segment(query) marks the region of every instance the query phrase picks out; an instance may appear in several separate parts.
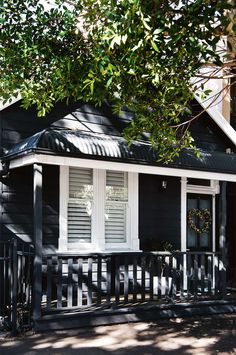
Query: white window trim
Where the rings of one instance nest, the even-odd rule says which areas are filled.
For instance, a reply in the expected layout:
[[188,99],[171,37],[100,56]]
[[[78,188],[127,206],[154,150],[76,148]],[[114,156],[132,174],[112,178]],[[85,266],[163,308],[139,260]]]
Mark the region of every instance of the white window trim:
[[67,166],[60,166],[60,182],[59,187],[60,185],[59,202],[59,237],[58,248],[60,252],[66,252],[68,248],[68,234],[67,215],[68,214],[67,210],[69,194],[69,186],[68,182],[69,178],[69,167]]
[[182,177],[181,180],[181,250],[182,252],[186,252],[187,238],[186,223],[187,225],[187,179],[186,177]]
[[67,219],[68,213],[67,209],[69,196],[69,166],[60,166],[60,210],[59,225],[60,227],[58,252],[74,253],[76,250],[76,253],[88,251],[93,252],[108,251],[112,252],[123,251],[139,251],[138,222],[138,173],[128,172],[128,200],[127,223],[127,228],[126,243],[105,243],[105,209],[106,177],[106,170],[102,169],[93,169],[93,184],[94,188],[93,211],[91,230],[91,243],[85,243],[79,242],[73,244],[74,248],[72,249],[68,249],[68,228]]
[[140,249],[139,247],[138,228],[138,174],[129,172],[128,175],[128,207],[127,214],[126,237],[126,242],[122,243],[105,243],[106,250],[113,251],[139,251]]
[[98,169],[93,169],[93,175],[94,197],[94,204],[92,220],[93,221],[92,232],[92,243],[96,248],[96,249],[101,251],[105,250],[105,217],[104,213],[105,209],[105,181],[106,171]]

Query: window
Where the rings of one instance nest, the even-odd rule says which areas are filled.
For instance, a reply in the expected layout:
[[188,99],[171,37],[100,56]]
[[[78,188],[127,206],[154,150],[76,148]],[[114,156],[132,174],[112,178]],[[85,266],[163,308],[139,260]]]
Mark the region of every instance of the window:
[[73,248],[73,243],[81,242],[83,243],[87,242],[91,242],[92,209],[93,203],[93,173],[92,169],[69,168],[69,190],[68,213],[68,245]]
[[127,234],[127,223],[128,201],[128,174],[123,172],[111,171],[106,171],[106,194],[105,217],[105,241],[108,243],[117,243],[126,242]]
[[139,250],[138,231],[138,174],[119,171],[61,166],[60,171],[60,227],[59,250],[64,251],[72,250],[77,252],[87,250],[92,251],[115,250]]

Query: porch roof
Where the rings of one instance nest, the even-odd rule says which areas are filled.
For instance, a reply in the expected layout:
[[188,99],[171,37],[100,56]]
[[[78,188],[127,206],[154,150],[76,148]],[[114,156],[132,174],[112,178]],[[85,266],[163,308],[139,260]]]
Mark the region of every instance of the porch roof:
[[114,161],[117,162],[143,164],[155,166],[163,166],[172,168],[191,169],[202,171],[236,174],[236,154],[228,154],[220,152],[213,152],[201,150],[199,158],[192,150],[186,149],[182,151],[181,155],[170,164],[162,164],[157,162],[158,158],[157,154],[153,149],[150,144],[142,141],[134,141],[130,147],[125,139],[119,136],[106,135],[102,134],[86,132],[79,130],[54,128],[48,128],[31,136],[12,146],[2,158],[3,162],[9,161],[13,159],[34,153],[43,154],[100,160]]

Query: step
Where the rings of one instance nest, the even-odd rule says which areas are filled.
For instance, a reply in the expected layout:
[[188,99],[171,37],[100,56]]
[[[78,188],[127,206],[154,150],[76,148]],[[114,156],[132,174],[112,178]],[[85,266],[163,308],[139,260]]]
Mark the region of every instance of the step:
[[138,307],[128,307],[120,309],[114,308],[107,309],[107,310],[79,312],[65,311],[58,313],[54,313],[45,315],[35,323],[34,328],[35,331],[40,332],[55,330],[62,330],[93,326],[117,324],[132,322],[148,321],[152,321],[165,318],[170,318],[196,316],[216,314],[231,313],[236,312],[236,299],[232,300],[205,301],[188,303],[170,304],[150,306],[147,305]]

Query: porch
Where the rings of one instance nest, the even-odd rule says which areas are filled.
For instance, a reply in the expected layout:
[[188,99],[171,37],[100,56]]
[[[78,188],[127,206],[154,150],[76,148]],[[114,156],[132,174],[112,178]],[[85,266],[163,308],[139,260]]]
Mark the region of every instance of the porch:
[[163,318],[235,312],[236,308],[235,291],[227,289],[226,274],[226,269],[223,264],[221,254],[217,252],[129,252],[125,253],[113,253],[69,254],[47,255],[43,256],[41,318],[35,321],[35,329],[41,331],[74,328],[88,326],[132,322],[143,320],[154,320]]
[[[37,278],[33,277],[34,268],[33,264],[34,252],[31,245],[15,240],[10,242],[2,243],[0,260],[1,268],[1,278],[4,286],[0,293],[1,315],[6,327],[11,328],[14,334],[20,329],[33,327],[38,330],[59,329],[88,325],[103,324],[161,318],[201,314],[235,312],[236,308],[235,291],[227,289],[226,269],[220,252],[144,252],[67,254],[58,254],[44,255],[42,259],[42,281],[37,284]],[[40,289],[42,290],[37,299],[34,294]],[[36,319],[35,314],[39,315]]]

